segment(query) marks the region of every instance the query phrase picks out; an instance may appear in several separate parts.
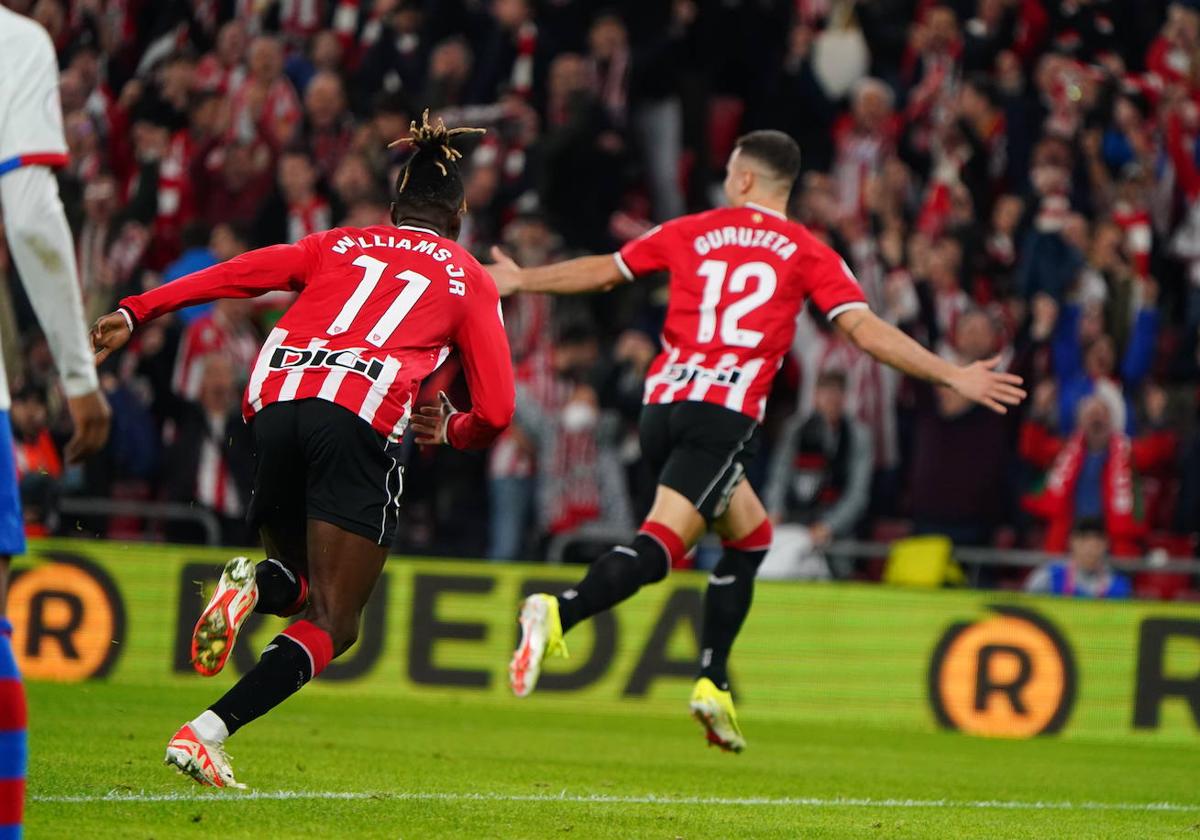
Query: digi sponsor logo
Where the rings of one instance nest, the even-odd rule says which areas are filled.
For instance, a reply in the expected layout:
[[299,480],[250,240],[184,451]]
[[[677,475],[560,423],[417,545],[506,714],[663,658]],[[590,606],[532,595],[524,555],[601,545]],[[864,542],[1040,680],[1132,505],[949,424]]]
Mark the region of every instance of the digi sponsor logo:
[[1013,606],[991,606],[991,615],[973,622],[954,623],[945,632],[934,649],[928,673],[928,696],[938,722],[944,727],[976,735],[1021,738],[1060,732],[1070,717],[1076,696],[1077,672],[1073,652],[1063,636],[1046,618],[1031,610]]
[[8,597],[8,610],[13,629],[13,646],[20,670],[26,678],[75,682],[106,675],[118,660],[125,634],[125,616],[122,600],[111,578],[98,566],[76,555],[54,552],[46,555],[48,561],[13,574]]
[[339,350],[305,349],[279,345],[274,351],[270,359],[269,366],[273,369],[279,370],[309,367],[320,367],[349,370],[362,374],[374,381],[379,379],[384,367],[383,360],[362,357],[365,348],[348,348]]
[[689,363],[673,363],[665,367],[663,375],[666,380],[674,383],[681,384],[696,381],[706,381],[714,385],[723,386],[737,386],[743,378],[742,368],[732,367],[715,369]]

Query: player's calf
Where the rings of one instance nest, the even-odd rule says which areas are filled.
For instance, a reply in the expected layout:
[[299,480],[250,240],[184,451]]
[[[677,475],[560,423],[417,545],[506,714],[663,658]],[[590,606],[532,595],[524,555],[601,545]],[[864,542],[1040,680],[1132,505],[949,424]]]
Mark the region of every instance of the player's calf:
[[684,556],[687,547],[679,536],[659,522],[646,522],[630,546],[616,546],[596,560],[580,583],[556,597],[539,593],[526,599],[519,614],[521,638],[509,664],[510,686],[517,697],[525,697],[536,687],[544,657],[555,654],[566,655],[562,635],[580,621],[612,607],[636,593],[642,586],[660,581],[666,577],[670,568]]
[[673,531],[658,522],[646,521],[630,546],[616,546],[594,561],[582,582],[558,596],[559,611],[564,633],[586,618],[608,609],[632,596],[643,586],[663,580],[671,568],[685,556],[687,549],[682,539]]
[[293,624],[272,640],[265,649],[258,663],[249,671],[226,694],[209,708],[225,723],[229,736],[242,726],[259,717],[282,702],[322,672],[334,657],[334,641],[326,630],[306,619]]
[[773,530],[770,520],[765,520],[749,534],[739,539],[724,541],[722,557],[710,575],[705,595],[701,637],[701,663],[700,678],[709,680],[721,690],[728,690],[727,664],[732,647],[752,604],[755,576],[771,544]]

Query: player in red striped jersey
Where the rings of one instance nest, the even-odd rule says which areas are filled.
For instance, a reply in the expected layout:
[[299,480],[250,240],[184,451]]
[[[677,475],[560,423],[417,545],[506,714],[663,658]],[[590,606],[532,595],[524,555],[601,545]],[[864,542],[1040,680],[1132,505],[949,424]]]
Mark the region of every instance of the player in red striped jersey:
[[[126,343],[140,323],[171,311],[218,298],[247,298],[273,290],[291,289],[299,295],[269,335],[251,371],[243,408],[255,438],[257,469],[249,522],[260,529],[268,558],[257,564],[237,557],[226,566],[214,595],[196,626],[191,650],[197,671],[215,675],[226,662],[240,626],[251,611],[280,615],[305,614],[267,647],[257,665],[208,710],[184,726],[172,737],[165,760],[204,785],[236,785],[221,745],[235,730],[281,703],[355,642],[362,610],[380,574],[393,535],[402,485],[397,446],[411,420],[418,443],[447,443],[458,448],[484,447],[509,425],[514,409],[513,372],[495,284],[469,253],[455,243],[466,203],[451,137],[466,130],[429,125],[427,112],[422,126],[413,125],[414,154],[401,173],[392,210],[393,227],[342,228],[306,237],[295,244],[261,248],[124,301],[92,329],[98,361]],[[442,363],[453,346],[460,352],[473,404],[469,412],[456,412],[442,393],[441,405],[410,412],[421,381]]]
[[709,527],[722,537],[725,551],[710,579],[705,601],[700,674],[691,701],[692,714],[704,725],[709,742],[736,752],[745,747],[728,687],[727,658],[750,605],[755,573],[771,543],[771,523],[758,497],[744,479],[773,378],[793,340],[799,313],[808,298],[860,349],[910,375],[941,384],[1000,413],[1024,399],[1020,377],[994,371],[998,358],[959,368],[934,355],[869,311],[860,287],[843,260],[802,226],[786,219],[787,200],[800,168],[800,152],[793,139],[778,131],[756,131],[739,139],[728,163],[724,189],[731,206],[666,222],[611,255],[586,257],[524,271],[497,250],[492,273],[503,294],[522,291],[568,294],[601,291],[656,271],[670,271],[669,301],[661,352],[648,373],[640,429],[643,454],[660,477],[654,504],[637,537],[628,545],[617,546],[597,560],[580,583],[557,596],[539,594],[528,597],[521,609],[522,638],[510,664],[510,682],[518,697],[533,691],[544,655],[563,651],[562,635],[575,624],[632,596],[641,586],[664,579]]

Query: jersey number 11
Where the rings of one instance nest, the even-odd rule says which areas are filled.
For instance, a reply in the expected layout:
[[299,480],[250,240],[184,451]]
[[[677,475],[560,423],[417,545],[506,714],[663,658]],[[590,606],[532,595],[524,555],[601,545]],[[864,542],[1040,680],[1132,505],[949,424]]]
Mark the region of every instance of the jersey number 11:
[[[395,274],[396,278],[405,282],[398,295],[377,322],[368,331],[366,341],[376,347],[382,347],[388,340],[431,284],[431,280],[417,272],[407,269]],[[364,254],[353,261],[353,265],[364,269],[364,276],[327,330],[327,335],[336,336],[347,331],[389,267],[387,263]]]

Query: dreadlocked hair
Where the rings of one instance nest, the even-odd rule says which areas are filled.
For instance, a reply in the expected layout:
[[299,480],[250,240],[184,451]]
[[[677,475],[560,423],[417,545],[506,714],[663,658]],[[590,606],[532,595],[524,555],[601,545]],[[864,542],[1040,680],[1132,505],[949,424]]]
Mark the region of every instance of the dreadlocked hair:
[[451,143],[459,136],[485,134],[485,129],[466,127],[447,128],[441,118],[431,124],[427,108],[419,125],[414,119],[410,126],[410,135],[393,141],[388,148],[409,144],[415,149],[398,178],[395,196],[396,207],[401,209],[433,211],[457,215],[463,202],[464,192],[458,163],[464,155]]

